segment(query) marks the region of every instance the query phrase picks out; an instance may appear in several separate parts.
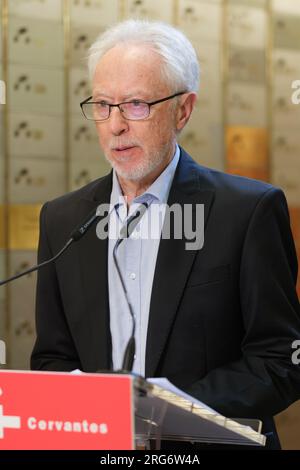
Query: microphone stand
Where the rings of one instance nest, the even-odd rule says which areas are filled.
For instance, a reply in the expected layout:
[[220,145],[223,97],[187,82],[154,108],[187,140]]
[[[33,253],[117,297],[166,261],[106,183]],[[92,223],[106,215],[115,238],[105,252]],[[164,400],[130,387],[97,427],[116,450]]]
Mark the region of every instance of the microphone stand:
[[117,257],[117,251],[120,245],[124,239],[129,237],[140,220],[144,213],[148,207],[148,203],[142,203],[138,209],[135,214],[130,217],[125,225],[120,232],[120,237],[117,241],[114,247],[113,252],[113,257],[117,272],[121,283],[132,320],[132,331],[124,353],[122,367],[122,371],[128,372],[132,372],[133,365],[136,348],[135,337],[136,324],[136,320],[132,305],[131,304],[126,287],[118,262]]

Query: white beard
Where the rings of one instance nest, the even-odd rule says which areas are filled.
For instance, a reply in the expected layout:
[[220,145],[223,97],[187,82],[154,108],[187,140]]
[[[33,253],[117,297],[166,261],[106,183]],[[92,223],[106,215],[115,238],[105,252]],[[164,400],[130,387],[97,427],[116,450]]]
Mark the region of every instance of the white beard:
[[114,160],[111,160],[105,153],[105,157],[112,167],[121,178],[128,180],[136,181],[141,180],[153,172],[156,168],[160,166],[166,158],[168,144],[160,150],[151,155],[151,159],[146,158],[133,168],[128,171],[124,170],[121,164]]

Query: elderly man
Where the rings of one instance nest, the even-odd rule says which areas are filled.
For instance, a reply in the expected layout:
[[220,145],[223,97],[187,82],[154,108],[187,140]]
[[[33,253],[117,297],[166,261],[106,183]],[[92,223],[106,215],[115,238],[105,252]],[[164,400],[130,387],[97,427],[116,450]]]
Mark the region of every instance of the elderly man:
[[41,214],[39,261],[49,258],[63,246],[73,228],[94,208],[110,203],[109,225],[126,224],[136,205],[145,204],[146,211],[139,221],[140,226],[149,208],[175,204],[204,205],[205,225],[205,241],[201,249],[187,250],[184,237],[146,239],[131,236],[122,242],[118,255],[122,284],[112,255],[117,240],[100,238],[93,228],[53,265],[40,270],[37,288],[37,338],[32,357],[32,369],[71,371],[77,368],[89,372],[101,369],[119,369],[131,331],[130,306],[136,321],[135,337],[137,346],[132,370],[144,376],[163,376],[226,416],[263,419],[270,447],[279,445],[272,417],[300,397],[300,371],[291,361],[293,340],[300,338],[300,312],[296,291],[297,263],[285,198],[281,190],[262,182],[234,176],[199,166],[176,142],[176,137],[187,123],[195,105],[199,74],[198,62],[193,47],[182,33],[165,24],[130,20],[113,27],[97,39],[90,49],[89,64],[92,81],[93,95],[81,104],[85,117],[95,121],[100,144],[113,169],[111,173],[74,192],[44,204]]

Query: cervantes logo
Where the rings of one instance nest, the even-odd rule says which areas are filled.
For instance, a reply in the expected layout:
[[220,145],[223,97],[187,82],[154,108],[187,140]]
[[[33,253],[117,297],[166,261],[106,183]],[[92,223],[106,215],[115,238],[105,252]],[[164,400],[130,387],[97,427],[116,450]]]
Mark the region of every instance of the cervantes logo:
[[5,428],[16,429],[20,429],[21,427],[21,418],[18,416],[12,416],[4,415],[3,408],[2,404],[1,406],[0,404],[0,439],[4,439],[4,430]]
[[0,376],[0,449],[12,450],[59,449],[134,449],[133,411],[132,400],[132,378],[128,376],[85,374],[78,376],[62,373],[34,372],[19,372],[2,370]]
[[[109,431],[106,423],[97,424],[95,423],[90,423],[86,420],[74,422],[69,421],[37,419],[36,417],[29,417],[26,421],[28,429],[33,430],[48,431],[67,432],[71,432],[96,433],[105,434]],[[3,409],[3,405],[0,405],[0,439],[4,438],[4,428],[17,429],[21,429],[21,416],[14,416],[4,415]]]

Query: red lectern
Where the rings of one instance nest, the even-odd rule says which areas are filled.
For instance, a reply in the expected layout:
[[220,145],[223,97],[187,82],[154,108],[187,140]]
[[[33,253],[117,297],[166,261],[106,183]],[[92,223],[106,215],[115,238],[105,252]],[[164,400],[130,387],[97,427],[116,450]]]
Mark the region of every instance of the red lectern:
[[[72,449],[81,450],[85,449],[104,450],[132,450],[154,439],[156,448],[160,448],[161,439],[200,442],[212,442],[249,445],[265,445],[265,437],[259,433],[259,423],[248,422],[243,424],[224,417],[191,397],[181,395],[171,390],[132,375],[114,374],[86,374],[74,375],[67,373],[14,371],[0,370],[0,449],[13,450],[63,450]],[[252,429],[254,423],[257,430]]]

